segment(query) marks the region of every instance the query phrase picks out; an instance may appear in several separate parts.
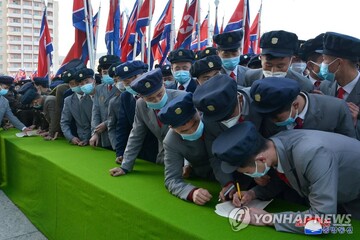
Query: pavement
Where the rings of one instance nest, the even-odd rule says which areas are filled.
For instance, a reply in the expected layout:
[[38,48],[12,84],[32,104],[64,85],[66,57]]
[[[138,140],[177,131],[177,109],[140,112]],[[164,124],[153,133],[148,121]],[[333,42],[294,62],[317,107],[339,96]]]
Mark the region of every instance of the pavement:
[[26,217],[11,201],[4,193],[4,192],[0,190],[0,240],[48,240]]

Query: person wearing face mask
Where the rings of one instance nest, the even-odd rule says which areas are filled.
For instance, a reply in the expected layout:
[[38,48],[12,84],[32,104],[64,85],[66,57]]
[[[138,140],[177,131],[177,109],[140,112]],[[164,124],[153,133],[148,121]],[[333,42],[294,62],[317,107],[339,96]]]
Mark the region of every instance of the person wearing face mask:
[[[211,153],[211,146],[216,137],[224,131],[229,128],[244,121],[253,121],[259,130],[260,128],[262,120],[260,115],[252,110],[250,106],[251,100],[249,92],[250,88],[244,88],[238,91],[238,85],[232,78],[225,74],[221,74],[213,77],[198,87],[193,96],[193,101],[195,106],[202,114],[205,127],[205,142],[208,150],[210,162],[217,180],[223,188],[220,194],[221,201],[227,198],[223,195],[226,191],[234,183],[234,179],[232,175],[223,173],[220,167],[220,163]],[[248,188],[252,183],[251,179],[240,174],[240,184],[242,189]]]
[[204,126],[199,113],[195,108],[192,101],[192,93],[186,93],[175,98],[168,103],[158,114],[160,121],[164,124],[169,125],[169,130],[163,142],[164,148],[165,182],[165,186],[170,193],[184,200],[191,201],[198,205],[203,205],[210,201],[212,196],[207,189],[197,187],[184,181],[183,176],[183,163],[185,158],[192,166],[192,175],[206,179],[213,179],[212,169],[210,165],[204,139]]
[[212,55],[201,59],[194,62],[190,70],[191,76],[197,79],[198,84],[201,85],[206,81],[212,77],[216,75],[220,74],[220,70],[222,69],[222,63],[220,58],[216,55]]
[[93,99],[92,122],[91,124],[92,128],[92,136],[90,140],[89,144],[94,147],[99,146],[108,149],[112,149],[111,143],[108,135],[107,122],[108,115],[109,101],[118,94],[121,92],[115,86],[113,78],[110,77],[108,71],[111,65],[120,61],[119,57],[114,55],[103,55],[99,60],[99,67],[101,71],[102,80],[102,84],[97,85],[95,88],[95,94]]
[[0,124],[5,116],[8,120],[9,120],[11,124],[17,128],[17,129],[26,133],[27,131],[32,130],[28,128],[21,122],[19,120],[13,113],[10,108],[8,100],[4,97],[7,94],[10,87],[13,84],[14,80],[12,77],[3,75],[4,76],[0,76]]
[[205,49],[198,51],[195,55],[195,61],[200,60],[206,57],[214,55],[218,55],[218,53],[217,48],[213,47],[206,47]]
[[290,69],[291,62],[294,55],[298,47],[298,38],[296,34],[289,32],[280,30],[282,31],[272,31],[264,33],[261,38],[260,42],[260,46],[262,49],[261,55],[261,59],[262,69],[252,69],[247,71],[245,75],[245,86],[250,88],[254,81],[265,78],[270,77],[284,77],[296,80],[299,84],[302,91],[310,92],[313,90],[313,86],[310,80],[304,76]]
[[323,61],[320,68],[321,74],[328,80],[332,82],[330,87],[322,86],[321,84],[320,89],[324,94],[336,97],[345,100],[349,108],[352,115],[353,121],[358,137],[360,136],[360,116],[359,112],[360,100],[360,74],[357,68],[357,65],[360,54],[360,39],[338,33],[328,32],[324,34],[323,49]]
[[120,77],[118,75],[117,76],[115,71],[117,66],[121,65],[120,61],[111,65],[108,71],[109,77],[113,78],[115,87],[120,91],[115,94],[115,95],[109,102],[107,124],[108,133],[110,142],[113,150],[115,150],[116,142],[116,127],[118,123],[119,115],[120,114],[119,107],[121,103],[121,94],[126,90],[124,85],[122,81],[120,81]]
[[123,157],[121,167],[110,169],[110,174],[113,176],[120,176],[132,171],[137,157],[142,147],[143,142],[148,129],[154,134],[158,141],[158,153],[156,163],[164,163],[163,141],[169,129],[168,125],[161,123],[157,115],[158,112],[170,101],[177,96],[187,92],[175,90],[165,88],[163,83],[161,69],[157,68],[142,75],[132,82],[130,86],[134,91],[138,93],[141,98],[136,101],[135,115],[134,120],[133,127],[131,130]]
[[[60,123],[61,128],[63,133],[65,137],[70,143],[75,145],[82,146],[88,145],[91,135],[91,120],[92,106],[93,104],[90,96],[89,95],[89,90],[84,89],[85,84],[94,82],[93,76],[94,72],[92,69],[84,68],[75,72],[72,76],[67,76],[71,79],[69,83],[73,92],[74,92],[71,96],[67,97],[64,101],[64,107],[62,111]],[[75,130],[76,131],[72,130],[72,125],[75,121]],[[69,72],[66,74],[69,75]],[[80,90],[82,89],[85,91]]]
[[171,65],[166,64],[158,67],[162,68],[161,69],[163,77],[163,81],[166,88],[173,86],[175,84],[175,80],[171,70]]
[[34,85],[38,91],[39,94],[43,95],[47,95],[51,92],[49,88],[49,80],[47,78],[39,77],[34,77],[33,82],[34,80]]
[[40,135],[46,140],[55,140],[61,134],[60,121],[61,114],[58,110],[56,106],[56,97],[51,95],[40,95],[37,91],[32,88],[30,88],[22,95],[20,100],[23,105],[27,105],[29,104],[34,108],[38,110],[43,114],[45,118],[48,123],[48,129],[40,129]]
[[218,55],[221,59],[223,67],[221,73],[226,74],[236,81],[239,86],[245,86],[245,74],[248,68],[240,65],[241,42],[243,37],[243,33],[242,29],[237,31],[229,32],[219,34],[213,36],[213,40],[217,45],[217,51]]
[[183,90],[187,92],[194,92],[197,86],[197,84],[195,80],[191,77],[190,72],[189,73],[192,63],[195,59],[195,55],[192,50],[182,49],[177,49],[170,52],[168,58],[171,64],[171,68],[172,74],[174,77],[176,83],[172,85],[167,87],[167,89],[172,89]]
[[[304,234],[304,227],[298,226],[293,218],[304,219],[304,214],[320,217],[324,214],[335,214],[339,213],[350,214],[352,218],[360,219],[360,185],[354,183],[360,181],[360,166],[358,162],[360,151],[360,141],[338,134],[313,130],[298,130],[284,131],[268,139],[263,138],[256,130],[254,125],[249,122],[245,122],[223,132],[214,142],[212,146],[212,153],[220,159],[222,171],[230,173],[236,171],[254,177],[260,177],[266,174],[272,168],[284,177],[279,181],[271,181],[266,187],[256,186],[248,191],[241,192],[241,201],[235,193],[232,200],[235,206],[246,205],[252,200],[257,198],[263,200],[271,199],[284,189],[284,186],[290,186],[301,196],[306,197],[311,208],[303,212],[291,212],[269,213],[264,210],[255,208],[249,208],[250,224],[273,226],[278,231],[300,233]],[[274,219],[267,221],[256,221],[255,216],[266,214]],[[293,220],[287,221],[279,221],[284,216]]]
[[317,35],[314,39],[310,39],[304,42],[300,47],[299,51],[299,55],[302,60],[306,62],[306,68],[308,71],[308,77],[312,83],[314,87],[314,90],[320,90],[320,84],[326,84],[330,85],[328,81],[323,81],[324,79],[320,72],[320,66],[322,62],[322,58],[323,42],[324,33]]
[[[141,61],[136,60],[132,61],[126,62],[120,65],[115,69],[115,73],[123,84],[126,89],[127,90],[120,95],[120,102],[117,106],[119,109],[119,118],[115,128],[116,145],[115,146],[116,156],[115,163],[122,164],[123,156],[127,143],[134,121],[136,103],[139,98],[134,90],[129,86],[133,81],[144,73],[148,71],[148,65]],[[147,129],[145,138],[140,151],[137,157],[148,161],[155,162],[157,154],[158,154],[157,141],[156,137]]]

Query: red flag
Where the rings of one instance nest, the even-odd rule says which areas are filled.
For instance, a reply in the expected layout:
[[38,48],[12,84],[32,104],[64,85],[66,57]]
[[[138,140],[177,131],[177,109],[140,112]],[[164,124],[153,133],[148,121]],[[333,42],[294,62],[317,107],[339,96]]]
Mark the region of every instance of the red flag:
[[189,49],[191,44],[191,39],[192,33],[195,28],[197,20],[197,14],[198,0],[192,0],[188,9],[186,4],[185,8],[181,23],[176,40],[176,45],[175,43],[174,49],[182,48],[187,49]]
[[135,3],[132,11],[129,18],[121,43],[121,60],[122,62],[126,62],[129,55],[132,50],[132,46],[129,42],[129,41],[131,38],[135,39],[136,21],[137,21],[138,13],[138,1],[135,1]]
[[53,49],[50,32],[48,26],[46,14],[46,7],[43,14],[40,32],[39,43],[38,64],[37,73],[39,77],[49,77],[48,75],[49,69],[52,63],[51,58],[51,53]]
[[259,54],[260,52],[260,21],[259,23],[260,16],[261,6],[260,9],[255,18],[251,26],[250,31],[250,47],[251,45],[250,52],[251,52],[255,54]]
[[[201,23],[200,32],[200,50],[202,50],[206,48],[208,43],[208,15],[207,15],[204,20],[202,24]],[[192,50],[196,50],[198,47],[198,41],[197,36],[194,37],[196,38],[192,41],[190,49]]]

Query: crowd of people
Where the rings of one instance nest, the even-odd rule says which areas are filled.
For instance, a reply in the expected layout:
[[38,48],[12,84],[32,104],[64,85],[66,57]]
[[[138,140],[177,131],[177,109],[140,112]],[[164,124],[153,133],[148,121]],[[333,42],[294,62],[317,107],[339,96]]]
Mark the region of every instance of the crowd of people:
[[[0,76],[0,118],[3,128],[15,127],[25,133],[34,129],[46,140],[54,140],[62,136],[72,145],[100,147],[114,151],[114,168],[109,170],[111,176],[122,176],[131,173],[138,158],[164,165],[165,188],[179,198],[202,206],[214,198],[209,190],[195,186],[185,179],[196,177],[219,183],[219,201],[231,200],[236,207],[244,206],[254,199],[268,200],[275,197],[310,206],[305,212],[291,212],[292,215],[350,214],[355,219],[360,219],[360,167],[358,163],[360,154],[360,128],[359,124],[360,88],[359,74],[360,40],[340,33],[326,32],[306,41],[300,41],[295,33],[284,31],[271,31],[263,34],[260,42],[261,54],[241,55],[243,31],[233,31],[212,36],[216,47],[209,47],[197,52],[185,49],[177,49],[170,52],[168,58],[169,63],[148,71],[149,66],[141,61],[120,62],[119,56],[107,55],[100,57],[97,74],[75,58],[57,80],[57,85],[51,88],[47,79],[41,77],[14,87],[13,78],[5,75]],[[274,221],[264,223],[255,220],[254,215],[268,214],[265,210],[250,208],[251,224],[274,226],[278,231],[299,232],[304,230],[294,224]],[[235,183],[240,184],[242,193],[236,193]]]

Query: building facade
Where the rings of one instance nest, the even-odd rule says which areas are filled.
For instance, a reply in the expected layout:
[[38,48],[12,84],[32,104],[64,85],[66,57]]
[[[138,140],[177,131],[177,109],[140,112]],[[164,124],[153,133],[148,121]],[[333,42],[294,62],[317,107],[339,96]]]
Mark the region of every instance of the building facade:
[[[15,76],[20,70],[24,70],[27,78],[37,69],[39,45],[39,37],[43,12],[45,7],[44,0],[0,0],[0,73],[12,76]],[[52,40],[54,51],[52,52],[53,56],[53,63],[57,65],[58,61],[58,2],[53,0],[47,0],[47,18]],[[57,66],[53,66],[55,70]]]

